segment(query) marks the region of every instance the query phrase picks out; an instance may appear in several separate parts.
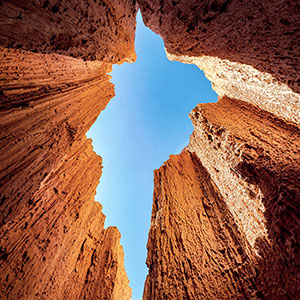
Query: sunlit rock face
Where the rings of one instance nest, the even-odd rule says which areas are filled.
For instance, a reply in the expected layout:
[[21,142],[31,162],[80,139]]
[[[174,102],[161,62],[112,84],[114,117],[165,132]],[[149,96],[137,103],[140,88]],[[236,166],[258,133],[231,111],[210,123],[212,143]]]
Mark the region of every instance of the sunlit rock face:
[[147,264],[149,269],[144,292],[144,299],[263,299],[298,298],[300,289],[298,284],[300,277],[298,270],[299,259],[300,141],[300,128],[277,118],[273,115],[245,102],[224,97],[215,104],[199,104],[190,114],[195,130],[191,136],[189,145],[180,155],[172,156],[159,170],[155,171],[153,209],[148,244],[148,253]]
[[178,56],[167,53],[167,57],[171,60],[179,61],[183,63],[194,64],[204,71],[205,75],[212,83],[212,87],[220,97],[225,96],[235,99],[239,99],[256,105],[263,109],[272,113],[291,122],[300,123],[300,94],[295,92],[287,85],[279,81],[269,73],[259,71],[251,66],[211,56],[192,57],[186,56]]
[[[56,4],[49,1],[1,1],[0,60],[1,79],[0,144],[1,151],[0,178],[0,227],[0,299],[131,299],[131,291],[123,263],[123,250],[120,244],[120,234],[116,228],[104,229],[104,217],[101,205],[93,200],[101,173],[102,161],[93,151],[91,141],[86,138],[85,134],[114,95],[114,89],[107,74],[112,68],[112,63],[135,60],[133,39],[135,27],[135,6],[134,2],[100,1],[67,1]],[[87,42],[77,42],[86,38]]]
[[189,144],[180,155],[171,157],[155,174],[154,199],[148,245],[147,263],[149,270],[144,292],[145,299],[298,299],[300,294],[299,262],[300,176],[300,142],[299,52],[298,33],[300,28],[299,5],[296,1],[174,1],[138,0],[146,26],[162,36],[169,59],[194,64],[204,71],[219,96],[218,104],[200,104],[189,114],[195,128]]
[[[287,296],[292,298],[299,296],[299,286],[295,283],[300,280],[300,275],[297,271],[299,258],[299,236],[300,228],[299,224],[300,176],[300,127],[283,121],[268,113],[242,101],[234,100],[225,97],[216,104],[200,104],[190,114],[195,130],[191,136],[189,145],[187,149],[198,156],[218,188],[240,231],[244,233],[247,240],[258,260],[255,266],[260,272],[256,279],[256,285],[261,293],[268,299],[276,299]],[[264,277],[266,283],[262,283]]]

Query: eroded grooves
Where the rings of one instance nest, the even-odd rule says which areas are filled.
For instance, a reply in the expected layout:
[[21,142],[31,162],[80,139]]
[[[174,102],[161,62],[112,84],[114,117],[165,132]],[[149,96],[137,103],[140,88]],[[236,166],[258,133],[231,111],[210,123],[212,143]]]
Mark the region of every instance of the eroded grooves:
[[[1,154],[0,185],[1,213],[0,250],[1,256],[0,299],[131,299],[131,291],[124,268],[123,250],[119,243],[120,235],[116,228],[104,229],[104,217],[101,205],[93,200],[101,173],[102,160],[92,149],[91,141],[84,135],[114,95],[114,89],[107,74],[112,68],[112,63],[135,59],[134,38],[136,7],[132,1],[101,1],[62,1],[58,4],[51,1],[1,1],[0,32],[1,54],[1,135],[0,142]],[[87,59],[99,59],[94,61],[84,61]]]
[[[299,81],[299,1],[220,0],[208,1],[138,0],[146,25],[162,36],[170,57],[194,63],[206,71],[220,97],[219,103],[196,106],[191,115],[195,129],[188,147],[179,155],[171,157],[155,174],[154,198],[147,259],[149,273],[145,285],[144,299],[300,299],[299,210],[300,188]],[[95,154],[85,134],[115,93],[107,75],[113,63],[135,60],[134,43],[136,0],[32,1],[2,0],[0,4],[0,69],[1,130],[0,207],[0,297],[6,299],[130,299],[131,293],[123,264],[123,252],[119,243],[120,235],[116,228],[103,229],[104,219],[101,208],[93,199],[101,172],[101,158]]]

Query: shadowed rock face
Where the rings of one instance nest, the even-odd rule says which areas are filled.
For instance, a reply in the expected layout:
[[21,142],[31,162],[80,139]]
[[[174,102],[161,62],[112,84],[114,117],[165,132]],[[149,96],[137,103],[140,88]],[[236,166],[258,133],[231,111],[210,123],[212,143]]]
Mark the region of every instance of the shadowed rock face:
[[[102,159],[93,152],[91,141],[86,138],[85,134],[114,95],[114,88],[107,73],[111,71],[113,63],[134,59],[135,6],[133,2],[101,1],[81,1],[53,3],[49,1],[1,1],[0,64],[1,75],[0,114],[1,141],[0,194],[0,242],[0,299],[131,299],[131,291],[123,263],[123,250],[120,244],[120,234],[116,228],[104,229],[104,217],[101,205],[93,200],[101,173]],[[84,61],[87,59],[99,59],[94,61]]]
[[89,60],[99,60],[111,63],[120,63],[124,61],[131,61],[135,60],[134,42],[136,21],[135,18],[136,11],[135,4],[135,0],[127,0],[123,1],[113,0],[83,0],[79,1],[75,0],[64,0],[60,1],[52,0],[33,0],[29,1],[15,0],[4,1],[0,2],[0,8],[1,12],[0,17],[0,45],[10,48],[20,48],[42,53],[55,53],[83,58]]
[[[299,299],[300,264],[299,231],[300,142],[299,115],[299,4],[295,1],[198,1],[138,0],[144,19],[148,26],[163,37],[169,58],[195,64],[205,71],[220,97],[218,104],[198,105],[190,115],[195,129],[188,146],[180,155],[172,156],[155,174],[154,199],[149,237],[147,262],[149,273],[145,284],[144,299]],[[120,235],[115,227],[104,229],[104,217],[100,204],[92,200],[101,174],[101,158],[95,154],[85,134],[115,93],[108,74],[115,62],[134,61],[135,1],[102,0],[98,1],[0,1],[0,162],[0,299],[20,299],[130,299],[131,293],[123,263],[123,250],[119,243]]]
[[216,57],[243,64],[249,65],[262,72],[270,73],[276,80],[289,86],[293,91],[300,92],[299,75],[300,62],[299,33],[300,23],[299,12],[300,8],[298,0],[285,1],[277,0],[273,1],[245,0],[206,0],[202,1],[192,0],[188,1],[172,0],[138,0],[145,24],[157,33],[161,35],[164,40],[167,51],[176,55],[200,56],[204,55]]

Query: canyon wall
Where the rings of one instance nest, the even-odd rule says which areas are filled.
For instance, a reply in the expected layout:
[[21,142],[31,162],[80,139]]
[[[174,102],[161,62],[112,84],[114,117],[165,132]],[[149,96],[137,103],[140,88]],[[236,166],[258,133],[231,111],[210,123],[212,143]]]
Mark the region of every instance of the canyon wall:
[[160,169],[155,171],[153,208],[149,235],[147,264],[149,272],[146,280],[143,299],[299,299],[300,291],[300,244],[299,228],[300,212],[300,105],[299,84],[300,52],[299,35],[300,31],[299,4],[295,1],[214,1],[158,1],[138,0],[145,24],[163,37],[168,59],[196,65],[202,69],[219,96],[218,104],[199,104],[190,114],[194,129],[189,144],[180,155],[172,156]]
[[154,187],[154,198],[148,244],[148,254],[147,263],[149,270],[144,292],[144,299],[298,299],[300,292],[299,252],[300,166],[300,128],[296,125],[289,124],[271,114],[245,102],[224,97],[215,104],[200,104],[192,111],[191,116],[195,129],[189,144],[181,154],[173,156],[155,173]]
[[300,87],[299,75],[300,71],[300,48],[299,44],[300,34],[299,2],[295,0],[289,1],[228,0],[186,1],[156,0],[152,1],[144,0],[138,0],[145,24],[162,36],[168,54],[171,59],[198,65],[205,72],[213,87],[220,96],[224,95],[253,103],[287,120],[299,123],[300,119],[299,97]]
[[[149,268],[143,299],[299,299],[300,266],[299,227],[300,171],[299,38],[300,18],[298,1],[218,0],[197,1],[157,0],[138,0],[146,25],[162,36],[170,59],[195,64],[205,72],[220,98],[217,104],[200,104],[190,114],[195,129],[189,144],[180,155],[172,156],[155,174],[154,198],[148,244],[147,264]],[[101,158],[95,154],[85,134],[115,93],[108,74],[113,64],[135,60],[134,43],[136,9],[135,0],[28,1],[2,0],[0,4],[0,119],[0,147],[1,151],[0,182],[0,299],[131,299],[131,294],[125,269],[119,231],[113,227],[104,229],[105,217],[101,211],[101,205],[93,200],[101,172]]]
[[29,1],[15,0],[2,0],[0,3],[0,26],[1,30],[0,37],[0,45],[10,48],[19,48],[41,53],[55,53],[88,60],[98,60],[110,63],[121,63],[124,61],[131,61],[135,60],[134,41],[135,35],[136,13],[135,0],[126,0],[122,1],[116,0],[62,0],[58,1],[52,0],[33,0]]
[[1,1],[0,25],[0,69],[1,133],[0,202],[0,259],[0,299],[131,299],[131,291],[124,267],[123,249],[120,245],[120,234],[116,228],[104,228],[105,217],[100,204],[93,201],[101,173],[102,159],[93,152],[91,142],[85,135],[100,113],[114,95],[114,88],[108,74],[112,69],[112,64],[135,60],[134,43],[136,9],[134,1],[88,1]]

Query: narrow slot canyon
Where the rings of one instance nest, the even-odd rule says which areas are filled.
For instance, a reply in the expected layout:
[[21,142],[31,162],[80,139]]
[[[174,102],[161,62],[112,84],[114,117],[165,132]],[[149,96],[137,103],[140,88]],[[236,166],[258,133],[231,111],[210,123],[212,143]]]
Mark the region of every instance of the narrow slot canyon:
[[[216,0],[212,1],[126,0],[35,1],[1,0],[0,5],[0,150],[0,271],[0,299],[82,299],[117,300],[136,299],[143,288],[143,299],[300,299],[299,201],[300,197],[300,98],[299,59],[300,7],[297,1]],[[114,203],[100,189],[109,191],[109,183],[117,191],[118,176],[122,176],[122,165],[114,183],[105,182],[106,168],[104,151],[116,153],[99,140],[101,157],[95,153],[91,139],[94,121],[108,120],[107,129],[94,129],[111,138],[117,131],[113,123],[130,128],[129,110],[133,110],[128,101],[132,98],[126,80],[136,87],[140,105],[144,105],[150,119],[155,115],[165,117],[165,123],[156,125],[163,137],[165,124],[176,119],[175,106],[180,103],[179,113],[189,117],[193,126],[187,129],[179,121],[173,129],[191,134],[189,140],[180,141],[179,135],[171,133],[154,148],[159,155],[161,145],[165,153],[149,162],[154,173],[153,203],[148,191],[137,181],[135,187],[148,195],[135,206],[127,193]],[[144,42],[150,54],[155,54],[158,44],[147,36],[149,29],[162,37],[167,58],[183,69],[197,67],[203,71],[219,99],[215,104],[208,94],[202,100],[200,82],[194,92],[189,88],[195,85],[190,75],[174,69],[173,74],[181,81],[174,88],[161,80],[167,71],[163,61],[159,61],[156,77],[154,63],[147,66],[157,82],[157,92],[162,106],[148,99],[147,78],[140,73],[134,82],[130,76],[130,67],[140,69],[138,41],[141,30],[136,25],[136,18],[148,27]],[[143,141],[138,123],[133,123],[131,130],[144,145],[135,163],[141,164],[148,162],[152,148]],[[141,239],[114,226],[122,222],[121,215],[145,236]],[[126,250],[128,238],[140,240],[135,253]],[[145,257],[146,238],[147,244],[146,268],[143,276],[135,269]],[[143,219],[152,204],[151,219],[139,226],[139,220]],[[145,125],[147,116],[138,111],[132,111]],[[136,277],[140,290],[130,288]],[[115,213],[105,219],[106,207]],[[136,221],[131,208],[141,212]],[[148,127],[149,135],[155,135],[155,129]],[[132,63],[126,71],[124,62]],[[134,141],[127,141],[128,145],[135,147]],[[178,97],[171,97],[173,91]]]
[[170,154],[179,154],[188,143],[189,137],[193,130],[192,123],[188,116],[189,112],[203,99],[209,99],[215,103],[218,98],[211,88],[211,84],[200,70],[195,66],[169,61],[166,56],[162,39],[144,25],[140,14],[138,12],[135,42],[136,60],[133,64],[114,65],[111,80],[115,87],[115,96],[100,115],[87,134],[93,141],[94,151],[103,158],[103,168],[95,199],[103,205],[103,212],[106,216],[105,227],[112,226],[117,226],[121,234],[121,244],[124,249],[124,264],[133,292],[132,299],[141,299],[147,271],[145,262],[147,254],[146,247],[150,223],[153,194],[153,170],[158,168],[168,159]]

